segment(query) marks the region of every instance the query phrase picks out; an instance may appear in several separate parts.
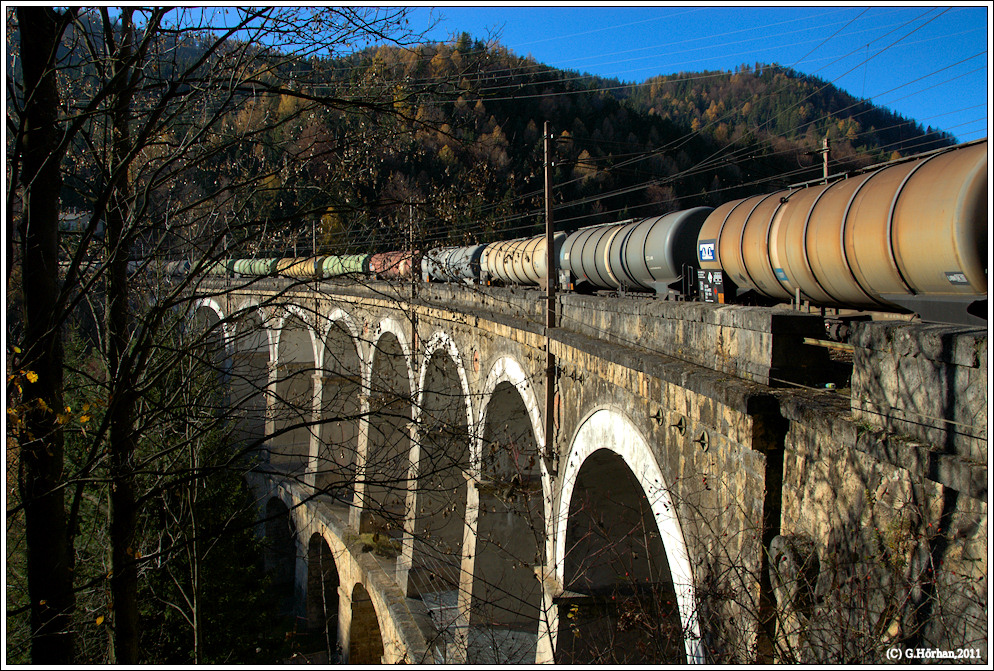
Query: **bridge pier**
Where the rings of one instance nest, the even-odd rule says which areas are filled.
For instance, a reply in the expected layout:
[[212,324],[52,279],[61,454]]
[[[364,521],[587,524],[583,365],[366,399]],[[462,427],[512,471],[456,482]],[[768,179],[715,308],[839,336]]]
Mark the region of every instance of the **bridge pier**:
[[555,654],[558,638],[560,614],[554,598],[563,592],[562,584],[558,581],[552,568],[547,566],[535,566],[534,570],[536,577],[541,585],[542,593],[542,603],[535,659],[535,664],[552,664],[556,663]]
[[323,469],[320,459],[323,443],[321,425],[317,423],[323,421],[323,395],[325,384],[325,375],[321,372],[316,372],[311,376],[312,394],[310,413],[310,420],[313,424],[310,429],[309,434],[306,465],[303,477],[305,485],[317,491],[319,486],[319,474]]
[[367,489],[366,482],[366,466],[369,449],[369,424],[370,404],[368,389],[364,386],[360,398],[360,419],[358,425],[358,431],[355,456],[356,460],[355,470],[356,476],[353,486],[352,505],[349,510],[349,526],[355,529],[361,529],[363,525],[363,517],[366,506]]
[[261,450],[264,463],[272,464],[273,438],[277,429],[277,422],[279,403],[276,388],[279,377],[279,365],[271,359],[267,363],[267,369],[265,391],[265,415],[264,434],[266,441]]

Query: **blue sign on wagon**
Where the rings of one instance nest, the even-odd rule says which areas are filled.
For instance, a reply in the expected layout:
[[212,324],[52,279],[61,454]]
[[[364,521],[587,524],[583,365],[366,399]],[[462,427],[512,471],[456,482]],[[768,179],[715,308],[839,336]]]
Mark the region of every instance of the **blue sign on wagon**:
[[706,261],[714,261],[716,257],[716,240],[703,240],[699,242],[699,260],[703,262]]

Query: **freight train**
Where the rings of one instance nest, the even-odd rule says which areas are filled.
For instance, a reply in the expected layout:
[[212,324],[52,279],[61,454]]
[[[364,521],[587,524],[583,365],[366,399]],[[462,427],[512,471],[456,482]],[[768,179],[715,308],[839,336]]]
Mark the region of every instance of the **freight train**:
[[[831,179],[724,203],[716,208],[698,207],[649,218],[592,226],[553,236],[555,272],[561,288],[576,291],[612,291],[716,302],[804,302],[812,306],[918,313],[923,320],[971,324],[987,324],[988,146],[986,139],[872,167]],[[277,276],[317,280],[354,274],[367,274],[388,278],[418,278],[427,282],[458,282],[533,286],[544,284],[547,271],[547,241],[544,235],[483,244],[368,255],[225,260],[210,267],[211,274],[243,276]]]

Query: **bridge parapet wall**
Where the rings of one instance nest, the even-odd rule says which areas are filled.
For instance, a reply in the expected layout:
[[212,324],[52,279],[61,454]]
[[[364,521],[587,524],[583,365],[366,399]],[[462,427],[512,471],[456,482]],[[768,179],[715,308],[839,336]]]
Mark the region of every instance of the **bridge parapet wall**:
[[645,349],[765,385],[779,386],[783,383],[819,384],[829,381],[836,374],[825,349],[805,344],[804,338],[824,339],[824,320],[818,315],[778,309],[658,300],[630,297],[619,297],[606,301],[597,297],[567,295],[562,297],[562,327],[624,346]]
[[[795,383],[814,385],[844,381],[849,369],[832,364],[826,349],[804,343],[805,338],[825,339],[825,325],[820,315],[780,309],[661,300],[644,296],[619,296],[611,297],[559,294],[556,307],[559,324],[564,329],[624,347],[672,357],[758,383],[773,386]],[[403,308],[415,291],[417,303],[450,309],[504,323],[512,319],[516,329],[544,332],[545,293],[536,289],[440,284],[420,284],[414,289],[409,283],[370,281],[360,284],[327,281],[302,284],[294,291],[303,295],[316,288],[323,296],[335,295],[379,308]],[[275,289],[282,279],[267,280]]]
[[[644,296],[620,296],[610,297],[562,294],[557,297],[558,320],[561,328],[624,347],[641,349],[682,360],[762,384],[777,386],[783,383],[821,384],[836,380],[846,373],[830,362],[826,349],[804,343],[804,338],[825,339],[824,321],[819,315],[781,309],[660,300]],[[545,294],[533,289],[429,285],[419,296],[425,301],[461,306],[471,311],[486,311],[516,318],[540,328],[544,323]]]

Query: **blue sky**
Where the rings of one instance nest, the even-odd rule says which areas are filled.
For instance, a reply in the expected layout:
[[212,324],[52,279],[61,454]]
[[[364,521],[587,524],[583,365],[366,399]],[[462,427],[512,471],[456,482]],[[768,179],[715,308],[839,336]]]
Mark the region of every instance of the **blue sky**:
[[824,79],[848,92],[922,123],[948,131],[963,142],[987,136],[989,126],[991,14],[989,4],[972,2],[941,6],[916,3],[859,5],[830,3],[799,6],[742,4],[624,3],[611,4],[505,3],[501,6],[434,3],[415,7],[411,16],[411,29],[429,26],[430,17],[439,21],[429,36],[440,41],[465,31],[477,39],[495,38],[507,49],[554,67],[638,82],[653,76],[683,71],[730,70],[744,63],[775,62]]

